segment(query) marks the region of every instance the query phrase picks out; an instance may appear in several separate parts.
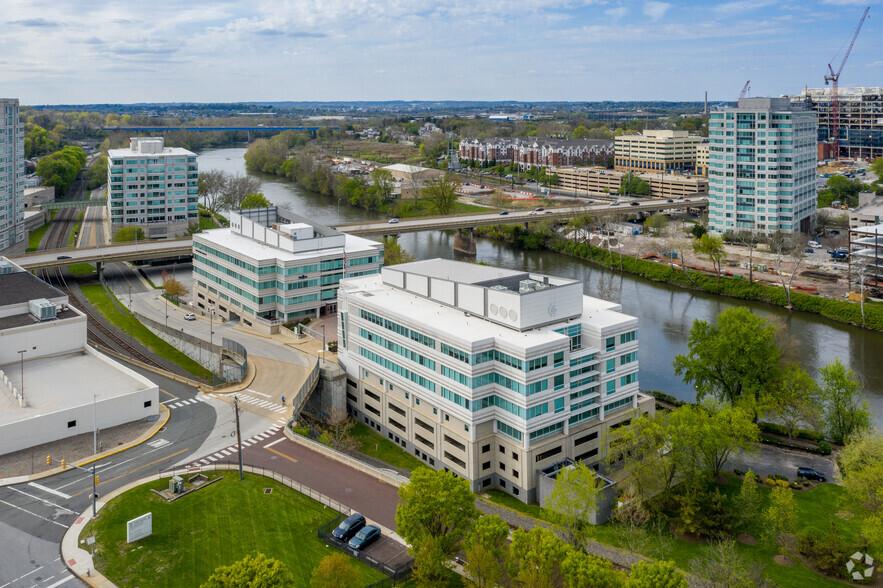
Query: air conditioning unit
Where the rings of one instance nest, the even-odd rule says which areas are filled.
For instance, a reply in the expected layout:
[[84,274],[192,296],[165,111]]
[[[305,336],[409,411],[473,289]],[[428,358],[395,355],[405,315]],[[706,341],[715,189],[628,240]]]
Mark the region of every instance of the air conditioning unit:
[[57,310],[55,304],[46,299],[37,299],[29,301],[29,312],[39,321],[51,320],[56,318]]
[[14,272],[14,268],[12,264],[6,260],[0,260],[0,275],[10,274]]

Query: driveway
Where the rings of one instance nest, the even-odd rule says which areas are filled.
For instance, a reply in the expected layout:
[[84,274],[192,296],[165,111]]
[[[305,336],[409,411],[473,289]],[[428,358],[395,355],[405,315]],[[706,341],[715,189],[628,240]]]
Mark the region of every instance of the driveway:
[[823,474],[829,481],[839,476],[839,472],[833,459],[827,457],[773,447],[768,445],[760,445],[760,452],[754,455],[735,454],[728,460],[724,468],[725,471],[732,471],[735,467],[746,472],[749,468],[758,476],[765,477],[769,474],[778,474],[786,476],[790,479],[796,478],[797,467],[809,467]]

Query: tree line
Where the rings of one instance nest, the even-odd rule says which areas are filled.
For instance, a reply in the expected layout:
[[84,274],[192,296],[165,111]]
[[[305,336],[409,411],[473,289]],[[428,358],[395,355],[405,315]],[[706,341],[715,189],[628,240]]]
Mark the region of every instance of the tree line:
[[42,158],[38,164],[36,173],[44,179],[43,185],[54,186],[56,191],[56,197],[64,198],[86,161],[86,155],[82,148],[75,146],[68,146]]

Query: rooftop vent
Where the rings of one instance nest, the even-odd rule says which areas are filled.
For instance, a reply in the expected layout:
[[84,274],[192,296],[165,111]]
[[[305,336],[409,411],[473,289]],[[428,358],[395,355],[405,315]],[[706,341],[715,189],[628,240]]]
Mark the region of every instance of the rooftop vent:
[[508,290],[508,288],[506,286],[502,285],[497,285],[490,287],[491,290],[504,291]]
[[0,275],[10,274],[14,272],[14,268],[11,263],[6,260],[0,260]]
[[37,299],[29,301],[29,312],[39,321],[45,321],[55,319],[57,311],[55,304],[46,299]]

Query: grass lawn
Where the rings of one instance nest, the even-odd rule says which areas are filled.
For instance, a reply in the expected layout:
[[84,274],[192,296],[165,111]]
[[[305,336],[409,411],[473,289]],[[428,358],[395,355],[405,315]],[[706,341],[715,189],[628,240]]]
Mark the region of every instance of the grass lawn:
[[[295,580],[295,586],[309,586],[312,571],[323,557],[337,551],[318,539],[315,529],[335,516],[335,512],[283,485],[263,477],[246,474],[241,482],[236,471],[223,472],[223,480],[170,503],[150,492],[150,488],[168,488],[168,479],[158,480],[131,490],[116,498],[103,508],[98,519],[88,524],[81,537],[96,536],[96,567],[118,586],[200,586],[218,566],[229,565],[251,553],[261,553],[284,562]],[[153,535],[131,544],[126,542],[126,522],[148,512],[153,515]],[[352,559],[350,563],[360,571],[363,585],[383,579],[382,573]],[[271,494],[263,494],[265,488],[273,489]]]
[[134,338],[152,350],[160,356],[180,366],[193,375],[205,381],[210,381],[212,376],[210,371],[155,335],[142,324],[118,301],[121,310],[116,307],[107,291],[99,284],[89,284],[81,287],[83,293],[94,307],[115,326],[126,333],[131,332]]
[[[822,484],[812,489],[793,493],[797,509],[798,533],[806,529],[816,530],[820,535],[827,533],[832,520],[845,542],[858,539],[862,521],[867,511],[850,498],[843,487],[833,484]],[[757,545],[749,546],[736,542],[736,550],[749,562],[757,562],[765,566],[765,573],[771,581],[782,588],[811,586],[818,587],[843,585],[817,574],[798,561],[791,567],[780,566],[772,561],[779,550],[763,541],[761,525],[755,524],[748,530],[758,541]],[[689,561],[702,555],[704,544],[683,541],[667,533],[672,545],[664,554],[665,559],[673,560],[680,568],[689,571]],[[490,501],[534,518],[550,521],[548,512],[536,505],[526,505],[503,491],[491,490],[485,493]],[[590,528],[592,538],[603,544],[626,548],[626,543],[614,525],[609,523]],[[719,486],[722,493],[732,496],[738,493],[741,486],[741,479],[728,475],[726,483]],[[659,554],[648,541],[647,548],[638,548],[639,553],[657,558]],[[769,486],[757,486],[765,507],[770,490]],[[872,546],[871,553],[879,553],[883,546]]]
[[417,467],[427,465],[391,441],[378,434],[365,424],[357,422],[350,433],[359,444],[359,451],[367,455],[408,471],[412,471]]
[[95,268],[92,264],[86,263],[79,263],[75,264],[68,265],[69,272],[74,275],[87,275],[95,272]]
[[29,232],[28,237],[28,246],[25,252],[31,252],[39,250],[40,245],[43,238],[50,227],[51,223],[47,223],[34,230]]
[[[400,218],[408,218],[432,216],[438,215],[431,205],[429,201],[424,199],[417,200],[401,200],[391,204],[386,205],[383,211],[392,216],[396,216]],[[472,213],[477,212],[488,212],[488,208],[472,204],[455,202],[452,210],[451,215]]]

